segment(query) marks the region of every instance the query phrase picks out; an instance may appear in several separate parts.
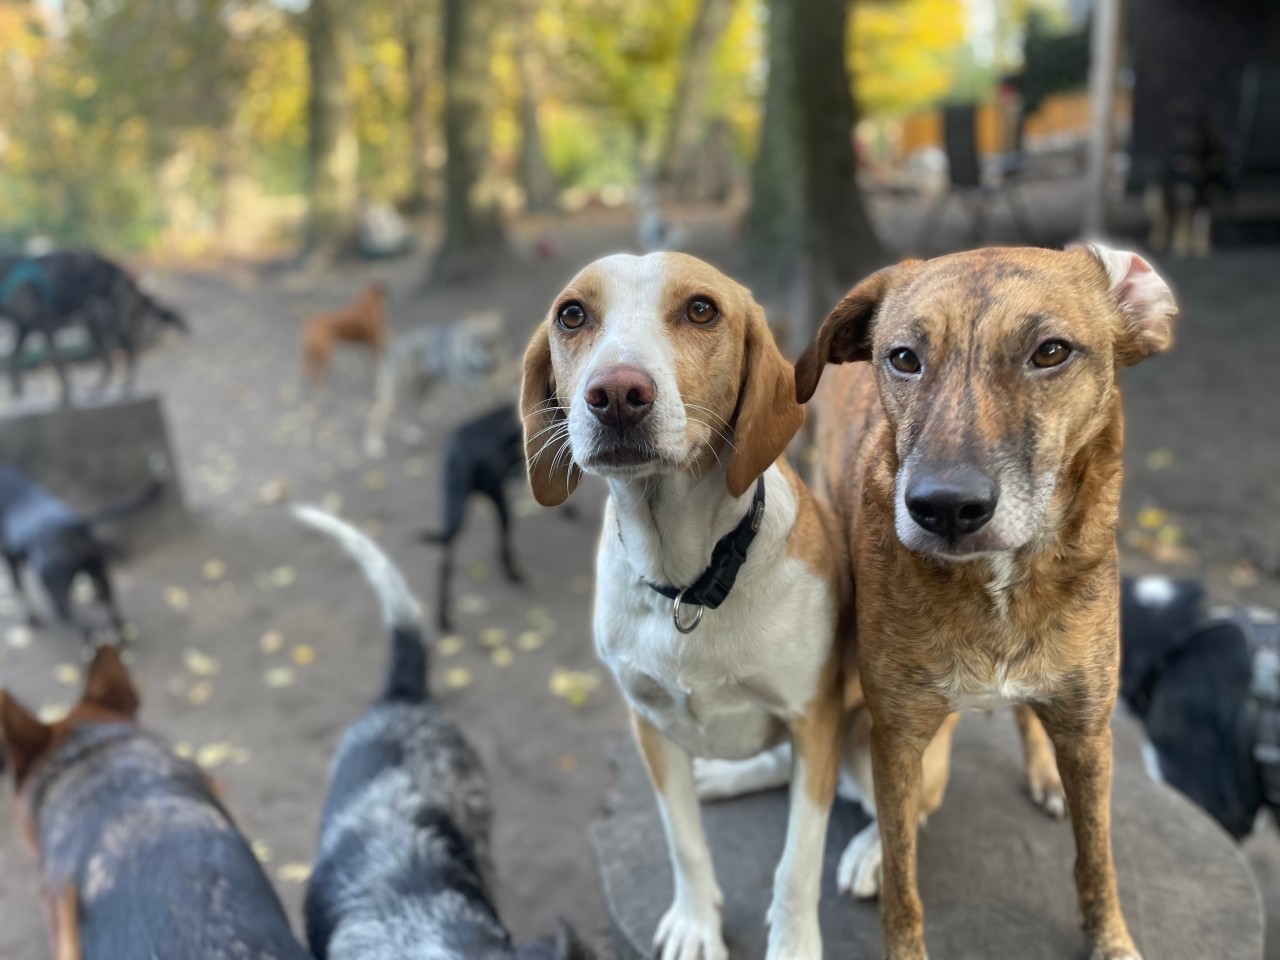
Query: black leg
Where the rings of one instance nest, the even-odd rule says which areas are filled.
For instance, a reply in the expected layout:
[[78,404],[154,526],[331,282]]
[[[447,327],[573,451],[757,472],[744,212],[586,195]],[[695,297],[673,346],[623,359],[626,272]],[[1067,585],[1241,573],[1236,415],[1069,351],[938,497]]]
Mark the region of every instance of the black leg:
[[494,504],[499,524],[499,556],[507,579],[514,584],[523,582],[522,576],[514,562],[510,541],[511,522],[502,481],[496,481],[485,486],[482,491]]
[[90,578],[94,585],[96,596],[99,602],[107,611],[117,644],[123,646],[126,641],[124,620],[116,604],[112,588],[105,564],[102,560],[98,559],[85,567],[84,571]]
[[23,362],[22,351],[26,340],[30,333],[30,329],[19,324],[17,329],[10,359],[11,394],[14,399],[21,398],[23,394]]
[[438,600],[438,627],[443,632],[448,632],[452,630],[452,623],[450,613],[450,589],[452,574],[454,545],[452,538],[443,541],[444,548],[439,569],[437,594]]
[[40,626],[40,620],[25,589],[21,573],[21,564],[17,557],[6,553],[4,557],[14,592],[23,604],[28,625],[35,627]]
[[71,384],[65,363],[57,348],[55,336],[57,330],[51,325],[44,329],[44,334],[50,359],[60,383],[61,405],[66,406],[71,406]]

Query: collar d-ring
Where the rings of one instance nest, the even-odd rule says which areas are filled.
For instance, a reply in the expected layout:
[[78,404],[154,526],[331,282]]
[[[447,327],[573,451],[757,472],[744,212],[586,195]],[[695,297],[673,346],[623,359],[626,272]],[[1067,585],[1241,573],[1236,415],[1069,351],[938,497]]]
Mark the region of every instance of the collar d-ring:
[[704,612],[704,606],[690,604],[696,611],[691,622],[686,623],[682,621],[681,614],[683,600],[686,590],[681,590],[676,596],[673,601],[672,613],[675,628],[682,634],[690,634],[698,627]]

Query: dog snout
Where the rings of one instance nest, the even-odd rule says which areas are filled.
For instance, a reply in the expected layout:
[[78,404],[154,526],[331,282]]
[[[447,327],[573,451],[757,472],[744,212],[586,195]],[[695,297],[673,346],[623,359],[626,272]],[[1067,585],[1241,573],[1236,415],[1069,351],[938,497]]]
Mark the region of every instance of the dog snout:
[[977,467],[963,464],[950,466],[945,469],[918,471],[909,482],[905,497],[907,509],[914,522],[927,531],[952,540],[977,531],[989,522],[994,514],[999,496],[999,489],[994,479]]
[[652,378],[643,370],[629,366],[613,366],[600,371],[589,381],[585,395],[587,404],[594,416],[605,426],[615,429],[620,433],[640,423],[649,413],[656,399],[656,386]]

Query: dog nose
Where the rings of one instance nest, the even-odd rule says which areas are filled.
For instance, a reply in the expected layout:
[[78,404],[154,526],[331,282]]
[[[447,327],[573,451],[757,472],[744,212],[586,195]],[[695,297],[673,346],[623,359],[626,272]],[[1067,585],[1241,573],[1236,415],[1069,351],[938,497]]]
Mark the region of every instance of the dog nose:
[[600,422],[621,432],[640,423],[649,413],[656,398],[656,386],[650,376],[642,370],[628,366],[613,366],[598,372],[588,384],[585,398],[590,409]]
[[973,466],[959,465],[935,472],[924,472],[912,477],[906,492],[905,501],[910,516],[921,527],[930,532],[950,539],[977,531],[991,520],[997,505],[999,492],[995,481],[984,472]]

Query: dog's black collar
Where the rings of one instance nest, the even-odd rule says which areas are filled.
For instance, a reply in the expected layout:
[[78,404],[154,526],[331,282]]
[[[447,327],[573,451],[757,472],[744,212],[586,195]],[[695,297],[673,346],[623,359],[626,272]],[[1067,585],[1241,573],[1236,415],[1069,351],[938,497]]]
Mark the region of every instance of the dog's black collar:
[[[715,544],[709,566],[693,584],[683,588],[654,583],[642,578],[644,583],[656,592],[673,601],[673,619],[678,630],[683,633],[692,632],[701,620],[703,608],[716,609],[725,601],[734,586],[738,574],[747,557],[748,549],[755,538],[763,520],[765,504],[765,483],[763,473],[757,480],[752,505],[736,527]],[[697,611],[691,623],[682,622],[681,606],[697,607]]]

